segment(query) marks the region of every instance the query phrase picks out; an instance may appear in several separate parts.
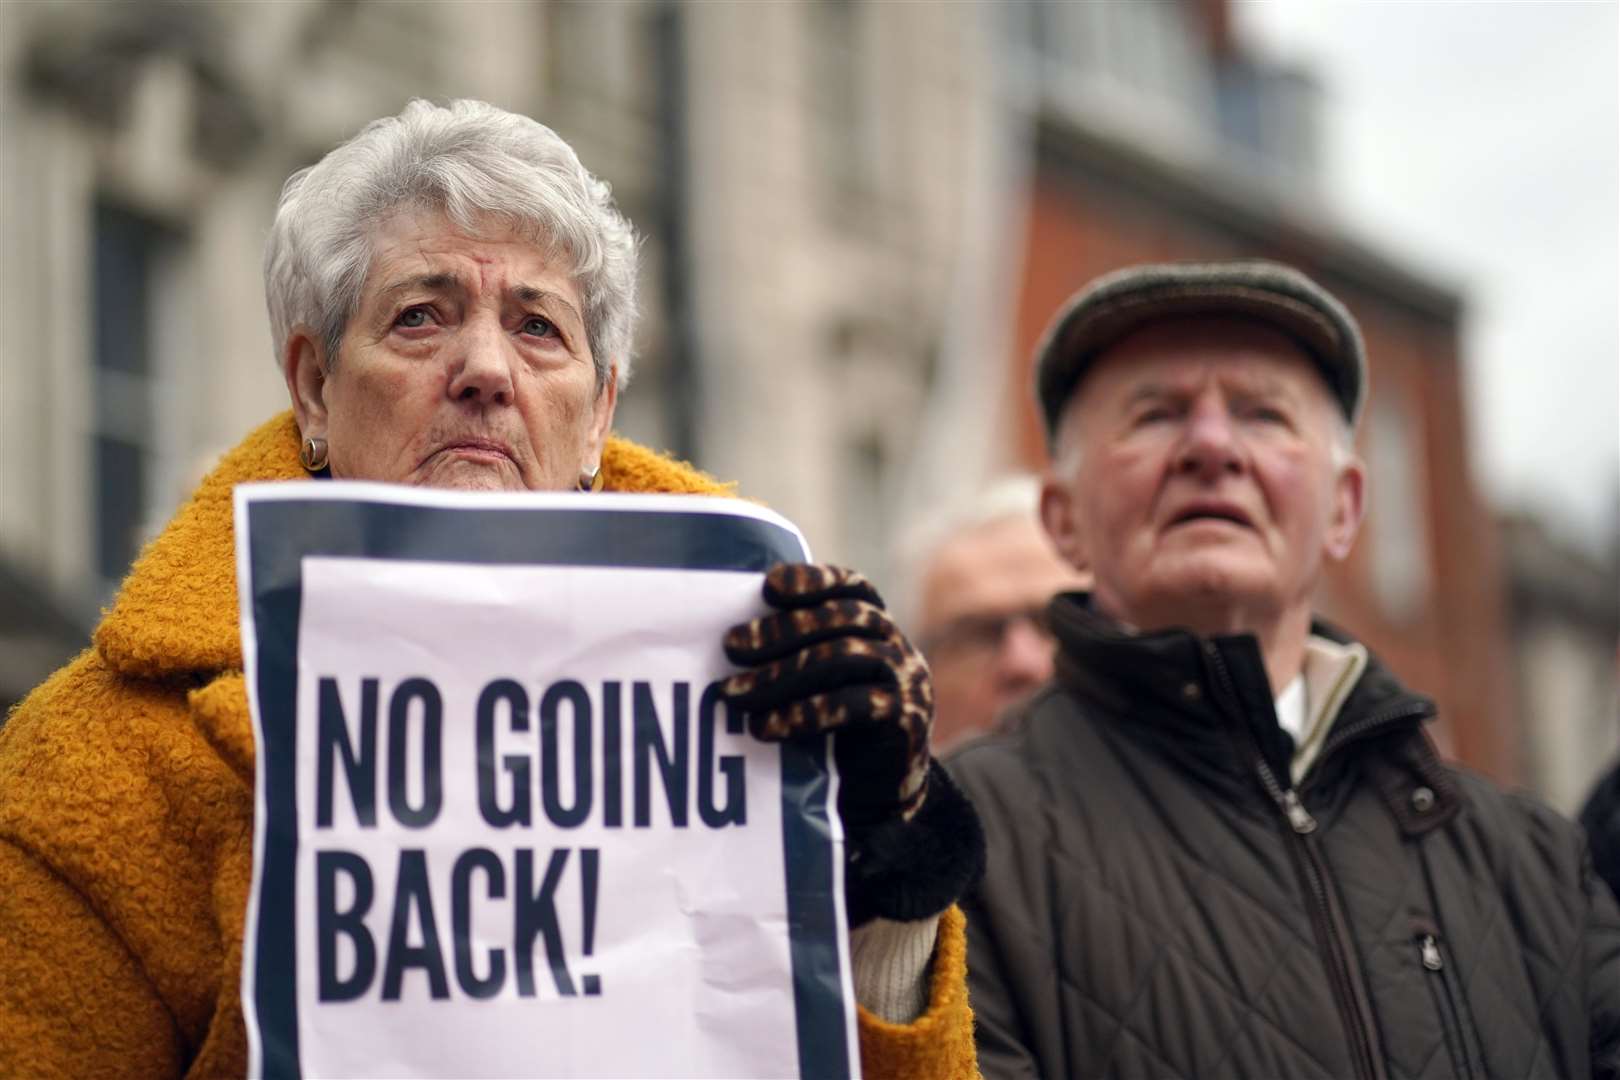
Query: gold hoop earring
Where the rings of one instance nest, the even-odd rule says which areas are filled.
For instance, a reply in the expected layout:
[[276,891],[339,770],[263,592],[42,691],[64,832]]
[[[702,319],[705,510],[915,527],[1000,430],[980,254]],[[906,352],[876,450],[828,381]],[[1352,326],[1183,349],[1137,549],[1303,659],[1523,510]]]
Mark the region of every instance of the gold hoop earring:
[[605,484],[600,467],[588,474],[581,474],[576,483],[576,489],[580,492],[600,492]]
[[302,465],[308,472],[316,473],[328,468],[328,444],[326,438],[306,437],[303,441],[300,451],[300,461]]

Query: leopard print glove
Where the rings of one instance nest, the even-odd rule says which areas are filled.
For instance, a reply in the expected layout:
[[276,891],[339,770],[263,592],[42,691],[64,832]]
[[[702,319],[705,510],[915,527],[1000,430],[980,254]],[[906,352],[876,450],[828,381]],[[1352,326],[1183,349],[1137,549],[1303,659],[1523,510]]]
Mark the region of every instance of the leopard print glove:
[[753,736],[771,742],[838,732],[833,748],[840,775],[839,810],[847,830],[857,833],[893,816],[908,822],[923,806],[928,791],[928,737],[933,711],[931,679],[925,662],[884,611],[882,598],[864,577],[851,570],[822,565],[780,564],[766,575],[763,592],[774,613],[732,628],[724,638],[725,653],[736,665],[749,669],[728,679],[722,688],[730,706],[744,713]]

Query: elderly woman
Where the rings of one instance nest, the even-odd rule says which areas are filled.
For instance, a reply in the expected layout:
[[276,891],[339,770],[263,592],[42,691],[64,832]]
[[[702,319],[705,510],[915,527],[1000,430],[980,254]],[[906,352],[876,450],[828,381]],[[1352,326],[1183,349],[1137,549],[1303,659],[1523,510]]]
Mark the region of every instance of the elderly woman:
[[[334,477],[480,490],[592,490],[724,494],[727,488],[695,470],[610,435],[617,395],[628,380],[637,250],[632,230],[566,144],[537,122],[471,101],[442,108],[419,102],[375,124],[287,183],[267,245],[265,276],[272,331],[293,406],[231,450],[137,563],[87,651],[37,689],[0,732],[0,1076],[129,1077],[242,1074],[247,1064],[240,986],[244,918],[252,868],[254,747],[241,667],[230,494],[238,482]],[[862,1060],[868,1076],[974,1076],[961,918],[952,905],[983,858],[973,813],[927,757],[928,675],[859,577],[822,567],[780,567],[767,577],[766,599],[789,614],[733,629],[725,645],[745,670],[726,689],[760,738],[820,738],[836,728],[850,865],[847,877]]]

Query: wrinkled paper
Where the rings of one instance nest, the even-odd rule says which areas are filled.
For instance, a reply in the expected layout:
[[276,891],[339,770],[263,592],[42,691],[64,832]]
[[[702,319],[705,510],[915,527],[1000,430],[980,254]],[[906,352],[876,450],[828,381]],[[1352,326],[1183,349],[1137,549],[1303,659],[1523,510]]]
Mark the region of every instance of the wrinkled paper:
[[809,560],[801,534],[782,517],[735,500],[670,496],[477,495],[336,482],[241,486],[235,500],[244,657],[258,753],[253,881],[245,938],[242,989],[253,1076],[839,1077],[858,1074],[833,771],[824,744],[784,747],[754,741],[717,698],[715,684],[733,671],[719,645],[725,628],[764,612],[760,580],[772,563]]

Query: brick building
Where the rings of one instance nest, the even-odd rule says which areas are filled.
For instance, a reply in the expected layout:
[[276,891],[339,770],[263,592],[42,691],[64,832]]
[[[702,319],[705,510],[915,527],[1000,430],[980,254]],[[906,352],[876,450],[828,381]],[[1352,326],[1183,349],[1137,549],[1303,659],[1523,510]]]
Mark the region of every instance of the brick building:
[[1620,533],[1612,534],[1609,550],[1599,555],[1572,545],[1529,514],[1507,514],[1500,523],[1508,576],[1513,665],[1520,694],[1517,703],[1523,722],[1523,750],[1529,784],[1563,812],[1575,814],[1603,771],[1616,765],[1620,750]]

